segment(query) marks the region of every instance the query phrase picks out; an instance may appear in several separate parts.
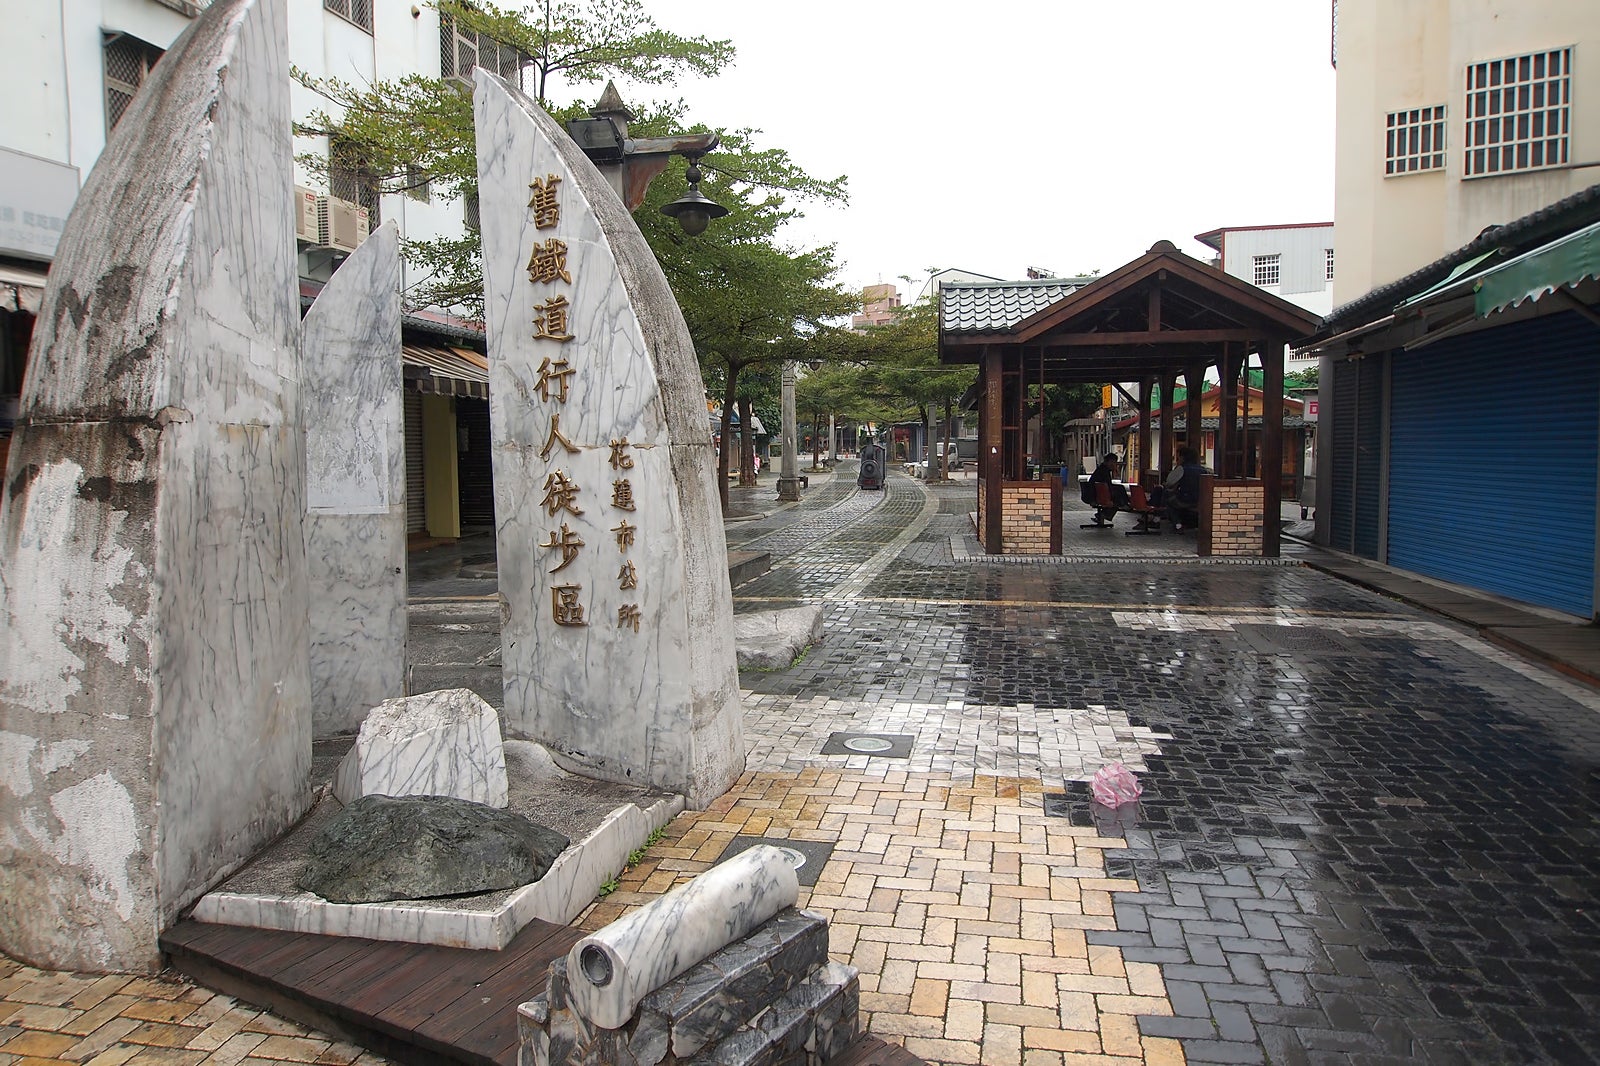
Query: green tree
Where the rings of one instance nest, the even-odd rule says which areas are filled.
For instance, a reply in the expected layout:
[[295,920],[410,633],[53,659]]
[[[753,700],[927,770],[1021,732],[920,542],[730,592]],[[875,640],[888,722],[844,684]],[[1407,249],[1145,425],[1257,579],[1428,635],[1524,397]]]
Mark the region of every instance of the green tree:
[[[903,307],[889,323],[866,330],[864,337],[869,362],[864,388],[879,401],[893,420],[915,419],[922,424],[924,441],[933,442],[935,436],[929,411],[942,408],[942,443],[949,444],[954,405],[976,378],[976,367],[965,365],[949,365],[939,362],[937,348],[938,329],[936,300],[928,299]],[[929,453],[940,458],[937,466],[930,464],[929,477],[947,478],[946,448],[937,448]]]

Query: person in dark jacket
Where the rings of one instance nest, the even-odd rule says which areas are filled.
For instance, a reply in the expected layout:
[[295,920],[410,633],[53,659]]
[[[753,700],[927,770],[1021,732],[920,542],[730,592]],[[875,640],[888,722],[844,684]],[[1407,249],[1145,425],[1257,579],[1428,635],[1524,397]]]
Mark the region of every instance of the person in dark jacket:
[[1210,472],[1200,462],[1198,450],[1187,445],[1180,448],[1178,454],[1179,464],[1168,477],[1166,487],[1167,510],[1175,525],[1174,533],[1198,528],[1200,521],[1199,511],[1201,478]]
[[[1127,509],[1129,499],[1126,487],[1115,479],[1121,462],[1115,453],[1106,453],[1086,483],[1083,493],[1084,502],[1096,507],[1095,522],[1101,524],[1112,521],[1117,511]],[[1097,506],[1098,491],[1096,486],[1102,483],[1107,485],[1112,506],[1107,508]]]

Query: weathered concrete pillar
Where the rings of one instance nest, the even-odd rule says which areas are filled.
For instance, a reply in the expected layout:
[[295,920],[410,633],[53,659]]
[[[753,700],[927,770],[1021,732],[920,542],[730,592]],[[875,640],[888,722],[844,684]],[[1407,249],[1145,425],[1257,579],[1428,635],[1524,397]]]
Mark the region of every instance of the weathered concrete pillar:
[[540,741],[570,767],[588,775],[670,789],[701,809],[729,787],[743,768],[744,752],[726,551],[698,362],[682,316],[652,253],[623,204],[564,131],[529,99],[480,68],[475,95],[487,322],[507,731]]
[[0,511],[0,949],[36,965],[75,970],[151,970],[159,965],[157,936],[185,905],[296,819],[307,806],[310,759],[303,471],[286,27],[283,0],[215,0],[155,68],[90,174],[64,232],[46,289]]

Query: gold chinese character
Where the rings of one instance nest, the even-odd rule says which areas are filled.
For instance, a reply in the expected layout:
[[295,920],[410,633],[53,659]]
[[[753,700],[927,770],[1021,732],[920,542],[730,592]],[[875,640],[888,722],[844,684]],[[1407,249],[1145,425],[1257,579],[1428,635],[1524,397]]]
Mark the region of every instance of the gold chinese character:
[[539,547],[549,549],[559,549],[562,555],[562,562],[548,572],[555,573],[563,569],[575,559],[584,543],[579,536],[571,531],[566,523],[562,523],[558,537],[557,531],[551,531],[549,542],[539,543]]
[[575,373],[568,361],[562,359],[552,360],[547,356],[542,361],[537,371],[538,377],[535,386],[542,400],[549,402],[552,386],[555,390],[557,402],[564,404],[568,397],[568,377]]
[[574,504],[580,488],[566,476],[564,472],[557,470],[548,476],[544,487],[545,496],[541,503],[553,518],[559,511],[565,510],[575,515],[580,515],[584,512]]
[[534,223],[537,229],[546,229],[558,224],[560,217],[560,206],[556,193],[556,185],[562,180],[559,176],[552,174],[543,179],[534,178],[529,187],[533,194],[528,205],[534,212]]
[[631,483],[629,479],[619,479],[614,482],[614,491],[612,505],[617,508],[628,511],[636,510],[632,494]]
[[566,268],[567,245],[554,237],[541,244],[534,244],[527,268],[530,281],[535,282],[552,283],[558,278],[570,284],[572,279]]
[[634,631],[639,632],[641,617],[640,610],[637,605],[630,604],[619,606],[617,628],[626,628],[631,624]]
[[619,588],[625,590],[637,588],[638,582],[636,570],[630,559],[624,563],[619,573]]
[[560,443],[568,453],[577,453],[580,449],[571,443],[560,431],[559,413],[555,413],[552,418],[550,432],[544,445],[539,454],[541,459],[547,460],[556,443]]
[[625,436],[619,439],[612,439],[610,443],[611,453],[609,462],[613,469],[631,469],[634,465],[633,458],[625,453],[630,446],[628,439]]
[[610,529],[616,534],[619,550],[624,551],[633,546],[636,527],[624,520],[617,526]]
[[552,613],[555,624],[563,626],[587,626],[584,617],[584,608],[578,601],[578,595],[583,587],[578,584],[552,586]]
[[568,328],[568,302],[564,296],[555,296],[543,304],[535,305],[534,339],[553,339],[564,343],[573,339],[573,335],[566,332]]

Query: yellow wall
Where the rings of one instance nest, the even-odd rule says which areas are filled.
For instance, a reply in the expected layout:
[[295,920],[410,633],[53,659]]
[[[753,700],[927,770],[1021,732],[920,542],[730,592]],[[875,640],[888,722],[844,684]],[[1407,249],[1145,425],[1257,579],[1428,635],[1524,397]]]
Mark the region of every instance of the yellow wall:
[[[1573,46],[1570,159],[1576,164],[1600,160],[1600,124],[1592,120],[1600,103],[1600,4],[1589,0],[1339,0],[1335,201],[1337,265],[1333,296],[1335,307],[1395,280],[1470,242],[1487,226],[1509,222],[1589,186],[1596,180],[1594,169],[1544,170],[1462,180],[1467,64]],[[1388,177],[1384,173],[1386,115],[1391,112],[1443,104],[1446,108],[1445,169]]]
[[457,427],[452,397],[430,394],[422,394],[425,520],[427,533],[435,537],[460,538],[460,523]]

